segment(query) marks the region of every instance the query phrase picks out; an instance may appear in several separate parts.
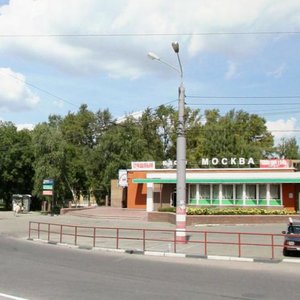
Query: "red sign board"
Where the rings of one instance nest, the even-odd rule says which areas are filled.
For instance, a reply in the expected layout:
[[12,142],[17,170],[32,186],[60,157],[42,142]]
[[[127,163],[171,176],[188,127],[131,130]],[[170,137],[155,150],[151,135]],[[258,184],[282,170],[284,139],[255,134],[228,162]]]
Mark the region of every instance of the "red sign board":
[[51,190],[43,190],[43,195],[52,196],[53,195],[53,191]]
[[290,166],[290,161],[286,159],[271,159],[269,160],[260,160],[260,168],[289,168]]
[[150,169],[151,170],[155,169],[155,162],[153,161],[143,161],[139,162],[131,162],[131,168],[134,170],[144,170],[148,169],[148,170]]

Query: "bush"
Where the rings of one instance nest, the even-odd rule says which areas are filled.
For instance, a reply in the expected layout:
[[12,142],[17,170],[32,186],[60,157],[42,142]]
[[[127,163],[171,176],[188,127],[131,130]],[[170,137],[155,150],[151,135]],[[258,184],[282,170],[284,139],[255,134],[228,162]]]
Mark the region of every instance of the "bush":
[[60,213],[60,211],[61,207],[59,206],[55,206],[53,209],[53,213],[57,215],[61,214]]
[[[214,208],[210,207],[196,208],[189,208],[191,207],[187,208],[187,215],[286,215],[295,214],[295,211],[293,211],[285,209],[274,209],[254,208],[256,207],[250,208],[239,207],[227,208]],[[164,207],[166,208],[161,208],[157,211],[164,212],[171,212],[175,213],[177,208],[173,207]]]
[[158,211],[161,212],[170,212],[175,213],[176,212],[176,208],[174,207],[162,207],[164,208],[159,208]]

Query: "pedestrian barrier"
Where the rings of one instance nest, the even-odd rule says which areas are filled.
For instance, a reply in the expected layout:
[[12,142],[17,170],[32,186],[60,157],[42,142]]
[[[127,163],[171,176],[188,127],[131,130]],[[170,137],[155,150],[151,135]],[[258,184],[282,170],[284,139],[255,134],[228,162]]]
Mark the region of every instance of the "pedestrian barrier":
[[111,227],[96,227],[38,222],[29,221],[29,239],[41,239],[50,242],[86,247],[100,248],[131,249],[145,251],[157,251],[179,253],[183,253],[200,256],[217,255],[228,255],[240,257],[277,258],[282,257],[283,239],[283,234],[241,232],[232,232],[187,230],[186,233],[187,238],[185,244],[181,241],[176,241],[176,230],[164,229],[150,229]]

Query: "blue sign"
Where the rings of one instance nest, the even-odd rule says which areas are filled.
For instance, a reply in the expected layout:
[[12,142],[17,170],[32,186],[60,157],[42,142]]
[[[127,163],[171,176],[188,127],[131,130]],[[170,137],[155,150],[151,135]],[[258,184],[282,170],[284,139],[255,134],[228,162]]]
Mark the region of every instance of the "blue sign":
[[54,180],[52,179],[44,179],[43,181],[43,185],[53,185],[54,184]]

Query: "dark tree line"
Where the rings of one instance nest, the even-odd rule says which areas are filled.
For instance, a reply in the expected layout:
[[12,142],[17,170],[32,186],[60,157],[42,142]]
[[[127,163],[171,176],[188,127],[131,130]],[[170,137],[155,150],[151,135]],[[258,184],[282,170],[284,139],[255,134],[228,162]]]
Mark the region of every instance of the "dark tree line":
[[[147,160],[156,161],[157,168],[162,167],[162,162],[166,160],[176,161],[176,130],[178,117],[177,110],[170,106],[161,106],[155,109],[146,109],[138,119],[128,116],[121,123],[114,119],[109,110],[95,112],[89,111],[87,105],[82,105],[76,113],[69,113],[65,116],[51,115],[47,122],[38,124],[32,131],[24,130],[18,131],[14,124],[7,122],[0,122],[0,164],[1,168],[0,179],[0,199],[4,199],[5,203],[10,203],[11,195],[15,193],[26,193],[34,195],[38,199],[43,199],[42,192],[42,179],[51,178],[55,179],[55,197],[58,202],[68,199],[78,200],[80,195],[88,195],[93,194],[99,201],[109,194],[111,179],[117,178],[118,170],[129,168],[131,161]],[[187,161],[190,168],[201,167],[199,161],[203,158],[223,157],[227,158],[236,157],[252,158],[256,160],[273,157],[281,157],[295,159],[299,158],[299,149],[295,138],[282,139],[279,145],[275,148],[272,134],[267,130],[265,119],[255,114],[250,114],[244,111],[230,111],[222,117],[218,110],[208,110],[201,114],[199,110],[193,110],[187,107],[185,115],[187,146]]]

